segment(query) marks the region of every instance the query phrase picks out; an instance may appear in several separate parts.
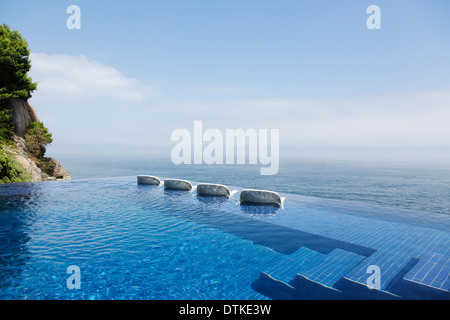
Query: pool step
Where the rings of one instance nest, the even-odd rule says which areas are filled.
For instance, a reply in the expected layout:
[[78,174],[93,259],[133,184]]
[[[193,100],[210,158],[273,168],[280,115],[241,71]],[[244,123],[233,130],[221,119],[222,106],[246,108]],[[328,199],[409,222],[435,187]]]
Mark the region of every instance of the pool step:
[[400,295],[407,299],[414,299],[419,296],[422,299],[429,299],[436,300],[441,299],[446,300],[450,300],[450,255],[431,252],[425,252],[411,270],[409,270],[400,282],[397,290]]
[[[325,255],[307,249],[301,248],[287,259],[270,269],[265,270],[260,274],[260,278],[251,285],[255,290],[273,299],[321,299],[334,300],[338,299],[353,300],[384,300],[417,299],[450,300],[450,254],[425,253],[419,259],[407,254],[396,254],[386,251],[377,251],[369,257],[360,256],[354,253],[336,249]],[[369,288],[374,283],[368,278],[374,275],[371,266],[377,266],[380,271],[380,288]],[[301,271],[292,279],[295,267]]]
[[[387,251],[379,251],[375,252],[370,256],[364,260],[344,276],[335,286],[340,290],[350,299],[380,299],[387,300],[394,299],[394,300],[402,298],[398,290],[400,282],[406,273],[417,263],[416,259],[407,254],[397,254]],[[374,283],[372,280],[375,275],[373,268],[378,268],[380,277],[380,288],[373,288]]]
[[276,264],[272,264],[267,268],[262,271],[270,277],[275,279],[284,283],[289,283],[301,269],[310,269],[319,264],[323,261],[326,255],[305,247],[301,247],[293,253],[285,256],[286,258],[278,261]]
[[278,280],[263,272],[261,272],[259,278],[252,283],[252,288],[259,293],[264,295],[269,298],[275,300],[339,300],[343,299],[342,292],[333,288],[327,287],[319,283],[312,281],[301,275],[297,275],[289,284]]
[[[391,252],[377,251],[346,275],[335,287],[342,291],[351,299],[433,299],[431,300],[442,299],[446,300],[450,299],[450,256],[448,255],[430,252],[423,254],[420,258],[413,257],[407,254],[394,254]],[[380,267],[381,285],[380,289],[369,289],[366,282],[372,274],[366,270],[373,265]]]
[[259,279],[252,284],[253,288],[259,292],[268,296],[274,299],[342,299],[343,296],[341,291],[332,286],[338,281],[350,270],[362,261],[365,257],[352,252],[339,249],[334,250],[328,254],[323,254],[304,248],[300,248],[287,259],[269,269],[262,272]]

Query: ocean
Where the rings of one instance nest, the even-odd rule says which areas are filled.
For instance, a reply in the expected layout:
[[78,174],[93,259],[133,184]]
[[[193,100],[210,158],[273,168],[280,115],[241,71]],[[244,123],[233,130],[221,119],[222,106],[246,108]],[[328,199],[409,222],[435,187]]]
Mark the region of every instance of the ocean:
[[398,208],[450,215],[450,164],[412,163],[390,162],[306,160],[289,160],[281,162],[278,174],[269,176],[260,175],[260,165],[175,165],[168,159],[128,159],[124,158],[90,159],[59,158],[65,168],[70,171],[73,179],[82,179],[129,176],[145,174],[166,178],[175,178],[210,183],[216,183],[247,188],[254,188],[321,198],[352,201],[394,208]]

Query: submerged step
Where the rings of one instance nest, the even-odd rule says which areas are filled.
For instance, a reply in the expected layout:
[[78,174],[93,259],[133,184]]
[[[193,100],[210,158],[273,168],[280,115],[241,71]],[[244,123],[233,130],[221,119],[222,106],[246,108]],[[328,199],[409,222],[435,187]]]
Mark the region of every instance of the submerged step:
[[404,278],[404,280],[414,282],[418,284],[449,292],[450,290],[450,255],[446,255],[437,253],[428,253],[424,254],[418,263],[414,268],[410,270]]
[[403,278],[400,290],[406,298],[412,299],[416,298],[425,299],[450,299],[450,255],[443,254],[432,252],[427,252],[421,256],[417,263]]
[[285,258],[278,261],[269,265],[261,271],[273,278],[277,280],[285,283],[289,283],[296,275],[306,269],[311,268],[320,263],[320,262],[326,255],[305,247],[300,247],[297,251],[285,256]]
[[192,184],[188,181],[187,180],[173,179],[167,179],[165,180],[164,181],[164,187],[165,189],[174,190],[191,191],[193,188]]
[[329,300],[342,299],[346,296],[342,292],[333,286],[337,282],[350,270],[366,257],[340,249],[336,249],[327,254],[322,254],[306,248],[301,248],[294,253],[289,255],[283,260],[261,271],[260,277],[252,286],[267,296],[276,299],[324,299]]
[[328,254],[322,256],[318,262],[298,272],[298,275],[303,276],[311,280],[327,287],[332,287],[345,275],[362,261],[367,257],[365,257],[355,253],[336,248]]
[[159,186],[161,183],[160,179],[154,176],[146,175],[138,175],[137,178],[137,182],[138,184],[153,185]]
[[[401,297],[398,293],[398,283],[407,271],[411,269],[416,262],[414,258],[407,254],[396,254],[392,252],[378,250],[371,255],[346,274],[336,287],[343,291],[348,295],[350,299],[400,299]],[[379,280],[379,289],[374,285],[376,276]],[[379,270],[379,274],[376,274],[375,270]]]

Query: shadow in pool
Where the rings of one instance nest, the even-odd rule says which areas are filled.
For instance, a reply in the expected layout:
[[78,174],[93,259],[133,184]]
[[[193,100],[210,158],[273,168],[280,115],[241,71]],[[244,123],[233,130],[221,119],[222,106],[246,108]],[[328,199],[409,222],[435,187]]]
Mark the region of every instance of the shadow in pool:
[[251,205],[241,204],[240,208],[242,212],[255,216],[275,215],[278,211],[280,209],[279,206],[271,205]]
[[137,184],[136,187],[140,190],[145,191],[143,190],[155,189],[155,190],[160,188],[160,187],[156,185],[142,184]]
[[[231,199],[223,199],[211,197],[194,197],[190,192],[166,190],[163,197],[154,197],[150,200],[144,200],[143,207],[146,210],[150,209],[157,213],[197,223],[203,224],[251,241],[256,244],[268,247],[275,251],[286,254],[291,254],[301,247],[305,247],[326,254],[337,248],[367,256],[375,251],[372,249],[349,243],[286,227],[262,221],[250,215],[244,215],[237,214],[239,210],[238,205]],[[270,214],[275,213],[277,208],[265,206],[240,206],[245,213]]]
[[183,200],[184,199],[188,198],[192,198],[193,196],[191,192],[182,190],[166,189],[164,189],[163,194],[166,201],[171,202],[178,202]]
[[171,197],[182,197],[187,195],[191,196],[192,195],[190,191],[181,190],[171,189],[164,189],[164,194]]
[[27,244],[30,240],[30,229],[32,229],[33,219],[35,212],[35,206],[39,204],[40,192],[32,193],[35,190],[40,191],[33,186],[26,187],[22,185],[21,194],[0,196],[0,269],[0,286],[8,286],[8,281],[20,275],[24,266],[29,258],[29,253]]
[[229,201],[234,201],[224,196],[221,197],[217,196],[201,196],[197,195],[197,200],[204,205],[209,206],[218,207],[216,206],[221,206],[228,202]]

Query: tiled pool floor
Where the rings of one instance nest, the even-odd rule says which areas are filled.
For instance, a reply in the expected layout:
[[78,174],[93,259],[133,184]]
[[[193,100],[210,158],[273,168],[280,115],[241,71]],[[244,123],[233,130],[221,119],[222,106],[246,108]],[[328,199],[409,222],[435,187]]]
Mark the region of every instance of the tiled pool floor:
[[[271,298],[294,299],[449,299],[450,281],[449,276],[450,232],[450,216],[439,215],[333,200],[320,199],[289,194],[282,194],[286,197],[285,208],[240,206],[236,204],[236,199],[220,202],[214,199],[200,199],[206,211],[213,210],[208,218],[195,215],[191,217],[195,221],[212,226],[268,247],[284,254],[261,271],[260,278],[253,283],[253,289]],[[373,265],[379,270],[379,287],[373,287]],[[222,213],[229,216],[225,219],[221,218],[215,221]],[[242,230],[235,225],[246,226]]]
[[[307,290],[302,293],[302,287],[293,288],[287,296],[288,288],[296,283],[294,276],[301,280],[304,287],[306,281],[330,288],[330,298],[355,299],[402,299],[449,299],[450,281],[449,259],[450,247],[450,235],[447,228],[449,221],[448,216],[437,216],[429,213],[430,221],[440,220],[442,224],[434,225],[426,221],[427,213],[417,213],[419,218],[428,223],[427,227],[420,227],[416,219],[416,213],[404,210],[363,205],[345,202],[306,198],[290,195],[283,195],[287,197],[284,210],[279,210],[274,214],[266,216],[259,214],[254,218],[330,239],[331,244],[341,241],[348,244],[348,248],[337,248],[325,255],[308,258],[296,252],[290,255],[298,261],[289,267],[275,268],[262,271],[271,278],[285,284],[284,290],[279,282],[275,287],[282,288],[280,298],[320,298],[325,296],[321,293],[315,295]],[[373,272],[368,267],[375,266],[379,268],[380,276],[379,288],[368,287]],[[367,248],[366,252],[355,253],[351,245]],[[270,286],[270,281],[264,276],[266,286]],[[272,291],[272,297],[277,298],[276,294]],[[353,211],[359,206],[357,214]],[[334,206],[327,206],[331,201]],[[347,214],[346,208],[351,208]],[[292,270],[297,265],[297,271]],[[285,274],[290,269],[290,275]]]
[[[169,191],[159,187],[136,185],[136,176],[78,181],[2,186],[0,191],[0,297],[8,299],[143,299],[424,299],[450,299],[450,215],[416,212],[349,202],[283,194],[286,200],[283,208],[238,205],[239,193],[230,199],[196,196],[195,192]],[[84,290],[80,292],[67,291],[65,266],[78,263],[84,271]]]

